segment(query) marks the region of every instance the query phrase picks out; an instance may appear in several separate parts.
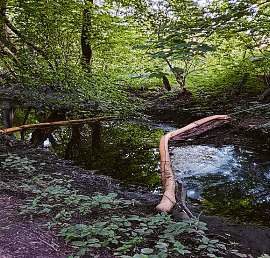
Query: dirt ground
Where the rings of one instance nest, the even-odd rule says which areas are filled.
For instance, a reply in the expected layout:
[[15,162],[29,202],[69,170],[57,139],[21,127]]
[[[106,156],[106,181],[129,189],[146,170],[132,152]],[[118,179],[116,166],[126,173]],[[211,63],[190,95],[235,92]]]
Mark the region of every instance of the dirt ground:
[[11,258],[35,257],[40,258],[44,257],[51,258],[56,258],[67,257],[71,250],[70,248],[66,246],[64,242],[58,238],[54,232],[51,232],[44,226],[45,222],[44,220],[36,221],[38,220],[24,220],[19,214],[18,207],[22,202],[22,201],[13,196],[5,195],[0,195],[0,258]]

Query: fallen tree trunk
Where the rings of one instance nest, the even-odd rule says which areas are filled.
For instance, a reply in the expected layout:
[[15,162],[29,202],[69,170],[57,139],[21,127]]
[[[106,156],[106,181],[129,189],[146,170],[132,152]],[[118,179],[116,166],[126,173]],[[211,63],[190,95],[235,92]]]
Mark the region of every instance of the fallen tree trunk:
[[[173,172],[169,152],[169,140],[184,140],[190,137],[196,136],[229,122],[231,118],[226,115],[216,115],[201,119],[186,126],[180,129],[168,133],[161,138],[160,143],[160,167],[162,183],[164,191],[163,196],[159,205],[157,205],[156,209],[163,212],[170,212],[176,203],[176,183],[175,176]],[[181,206],[186,207],[185,203],[182,203]],[[184,200],[184,197],[179,199]],[[188,211],[185,213],[189,213]]]
[[62,121],[48,122],[36,124],[20,125],[22,126],[14,127],[10,128],[0,129],[0,133],[7,134],[15,133],[16,132],[20,132],[29,129],[45,128],[49,127],[58,126],[63,126],[79,124],[86,123],[94,123],[106,120],[116,118],[114,117],[99,117],[95,118],[90,118],[84,119],[70,120]]

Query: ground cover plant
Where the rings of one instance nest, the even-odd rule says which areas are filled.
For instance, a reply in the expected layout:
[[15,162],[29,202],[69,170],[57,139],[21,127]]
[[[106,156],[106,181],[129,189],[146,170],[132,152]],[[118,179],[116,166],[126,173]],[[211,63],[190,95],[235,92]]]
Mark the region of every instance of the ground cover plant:
[[36,161],[16,154],[9,153],[1,155],[1,167],[7,169],[9,173],[16,171],[17,176],[16,180],[6,180],[5,185],[24,192],[28,196],[21,207],[20,212],[22,217],[43,217],[47,222],[47,227],[58,232],[59,237],[64,238],[67,243],[73,247],[73,257],[81,257],[88,254],[107,251],[108,257],[173,257],[192,256],[222,257],[229,252],[241,255],[237,250],[237,246],[233,242],[210,238],[207,234],[207,225],[197,219],[182,221],[176,221],[168,214],[155,214],[151,211],[145,212],[143,204],[135,200],[127,200],[119,197],[114,193],[94,193],[90,195],[83,194],[74,186],[72,177],[58,173],[51,175],[41,172],[46,163],[39,166]]
[[109,193],[108,195],[96,194],[91,197],[79,194],[52,181],[53,186],[49,186],[38,193],[37,197],[28,199],[26,205],[22,207],[22,214],[37,215],[54,215],[48,226],[58,228],[62,237],[78,250],[74,256],[81,256],[95,248],[105,248],[112,252],[115,256],[126,257],[175,257],[187,254],[204,255],[211,257],[216,257],[225,253],[227,248],[226,245],[219,240],[208,238],[205,232],[207,229],[206,224],[196,219],[188,221],[176,222],[168,215],[162,214],[143,216],[145,215],[137,215],[135,211],[126,214],[126,209],[133,210],[138,204],[125,200],[117,198],[117,194]]

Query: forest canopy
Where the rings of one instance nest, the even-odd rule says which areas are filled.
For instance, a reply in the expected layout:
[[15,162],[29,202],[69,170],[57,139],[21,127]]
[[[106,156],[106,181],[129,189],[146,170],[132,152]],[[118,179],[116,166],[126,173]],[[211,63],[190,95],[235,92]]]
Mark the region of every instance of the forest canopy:
[[269,86],[269,61],[270,5],[268,0],[214,0],[210,1],[182,0],[123,0],[117,1],[107,0],[101,1],[85,0],[1,0],[0,64],[2,84],[18,84],[33,90],[38,88],[64,92],[68,91],[77,92],[80,98],[90,98],[100,101],[121,101],[127,88],[159,88],[165,86],[168,90],[171,86],[176,90],[182,91],[187,88],[195,95],[199,96],[207,93],[228,90],[240,91],[245,90],[258,90],[262,86]]

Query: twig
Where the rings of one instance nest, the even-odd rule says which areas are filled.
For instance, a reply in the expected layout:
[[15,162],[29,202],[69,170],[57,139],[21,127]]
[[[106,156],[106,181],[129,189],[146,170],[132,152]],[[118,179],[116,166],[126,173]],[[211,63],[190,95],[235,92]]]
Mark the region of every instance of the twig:
[[55,243],[51,244],[46,241],[38,236],[38,239],[45,244],[53,249],[54,251],[59,252],[59,245],[58,245]]
[[184,188],[183,182],[177,180],[176,183],[177,183],[176,194],[176,202],[177,206],[185,212],[189,217],[190,218],[194,218],[194,216],[187,206],[186,205],[186,192]]

